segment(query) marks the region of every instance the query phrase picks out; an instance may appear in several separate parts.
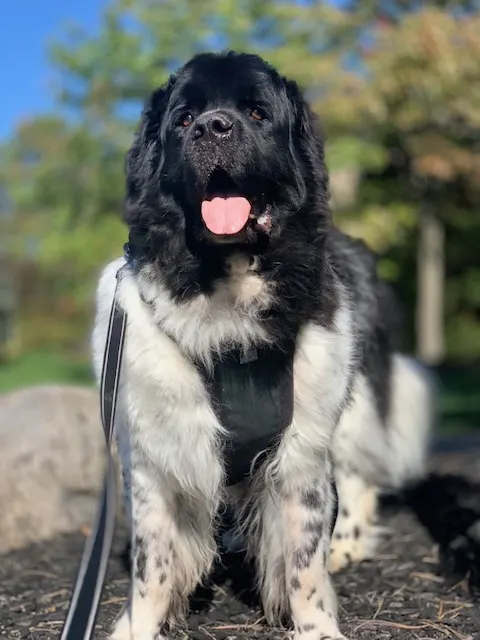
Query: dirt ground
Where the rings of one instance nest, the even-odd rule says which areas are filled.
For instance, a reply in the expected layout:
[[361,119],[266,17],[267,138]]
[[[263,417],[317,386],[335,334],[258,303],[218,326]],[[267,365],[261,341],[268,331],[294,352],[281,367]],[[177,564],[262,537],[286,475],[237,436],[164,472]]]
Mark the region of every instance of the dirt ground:
[[[350,640],[412,640],[417,639],[448,640],[480,640],[480,603],[469,588],[468,578],[444,576],[439,569],[439,547],[409,508],[391,503],[383,509],[382,521],[388,530],[375,561],[348,569],[334,578],[339,601],[341,629]],[[52,640],[59,636],[69,602],[70,590],[82,552],[85,536],[80,532],[0,557],[0,638],[28,638],[36,640]],[[285,639],[290,634],[285,630],[268,628],[251,592],[248,574],[235,557],[224,559],[224,566],[217,571],[214,586],[195,595],[188,630],[178,632],[174,638],[196,640]],[[106,638],[109,627],[125,600],[128,584],[123,555],[126,537],[125,531],[119,530],[116,536],[106,587],[103,594],[95,638]],[[480,449],[473,453],[458,453],[436,457],[436,467],[448,472],[459,472],[480,479]],[[450,523],[463,521],[463,516],[453,511],[433,511],[434,496],[440,496],[435,484],[422,498],[430,507],[433,515],[425,521],[439,540],[446,534],[445,517]],[[461,513],[471,516],[472,501]],[[474,510],[480,498],[478,492],[469,499],[476,499]],[[479,566],[480,555],[471,560]],[[433,526],[437,526],[440,534],[435,533]]]

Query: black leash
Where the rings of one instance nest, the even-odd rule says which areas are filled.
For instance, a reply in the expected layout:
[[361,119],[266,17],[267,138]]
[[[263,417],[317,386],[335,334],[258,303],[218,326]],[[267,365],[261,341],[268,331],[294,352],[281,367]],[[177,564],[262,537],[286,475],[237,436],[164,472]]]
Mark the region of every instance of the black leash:
[[99,602],[103,588],[108,559],[110,554],[115,524],[117,487],[116,486],[116,469],[110,448],[114,426],[116,404],[127,318],[125,311],[117,303],[117,293],[123,266],[116,274],[117,282],[109,322],[102,369],[100,392],[101,416],[108,452],[108,463],[102,495],[94,526],[85,546],[69,608],[61,636],[61,640],[88,640],[92,638]]

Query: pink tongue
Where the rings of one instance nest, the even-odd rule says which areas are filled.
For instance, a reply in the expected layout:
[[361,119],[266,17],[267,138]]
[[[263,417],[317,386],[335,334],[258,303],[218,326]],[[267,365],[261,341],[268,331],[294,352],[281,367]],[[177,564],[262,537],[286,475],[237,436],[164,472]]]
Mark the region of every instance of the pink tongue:
[[235,234],[241,231],[247,223],[251,209],[251,205],[245,197],[233,197],[223,198],[217,197],[209,201],[206,200],[202,202],[201,211],[203,219],[208,229],[213,233],[219,235],[226,235]]

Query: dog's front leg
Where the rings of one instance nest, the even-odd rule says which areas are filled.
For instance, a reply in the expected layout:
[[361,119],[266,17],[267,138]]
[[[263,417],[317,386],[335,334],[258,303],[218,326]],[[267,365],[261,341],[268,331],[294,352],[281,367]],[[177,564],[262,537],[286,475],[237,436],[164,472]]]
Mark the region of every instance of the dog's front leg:
[[164,638],[164,629],[168,623],[182,622],[184,616],[188,597],[205,573],[209,571],[215,552],[212,530],[211,510],[202,498],[194,498],[181,492],[177,484],[145,467],[132,469],[129,485],[132,521],[132,570],[130,596],[128,604],[115,626],[111,640],[160,640]]
[[282,515],[284,524],[286,576],[287,587],[291,614],[295,630],[295,640],[326,640],[344,638],[337,627],[336,610],[336,601],[327,568],[334,503],[334,499],[330,474],[322,472],[321,478],[304,485],[301,489],[291,492],[283,501]]
[[[295,630],[294,640],[321,640],[344,639],[337,626],[336,609],[336,600],[327,567],[335,503],[332,471],[326,452],[312,460],[305,458],[304,468],[310,467],[311,473],[305,473],[299,468],[292,474],[282,473],[282,466],[287,473],[289,465],[275,465],[277,473],[274,486],[264,485],[261,491],[255,489],[253,498],[254,508],[250,515],[251,519],[249,540],[251,555],[256,559],[264,611],[267,618],[271,624],[281,623],[287,614],[291,616]],[[285,450],[282,458],[287,461],[295,456],[295,452]]]

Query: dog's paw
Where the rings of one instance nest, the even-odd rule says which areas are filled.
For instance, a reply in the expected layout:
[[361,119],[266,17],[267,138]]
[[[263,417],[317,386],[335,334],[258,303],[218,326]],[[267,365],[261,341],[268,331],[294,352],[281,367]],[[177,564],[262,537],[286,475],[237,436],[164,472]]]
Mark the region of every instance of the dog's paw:
[[128,612],[124,611],[118,619],[115,624],[112,632],[109,637],[109,640],[133,640],[130,619]]
[[[304,627],[300,628],[295,632],[293,636],[293,640],[348,640],[345,636],[338,632],[334,634],[329,634],[323,633],[316,628],[310,629],[308,625],[304,625]],[[307,628],[307,630],[303,629]]]
[[[135,619],[135,628],[132,628],[131,618],[127,610],[118,618],[113,630],[109,637],[109,640],[167,640],[167,638],[158,631],[158,628],[153,630],[151,624],[142,624],[142,620]],[[143,622],[147,622],[145,619]]]
[[294,626],[295,630],[293,634],[293,640],[348,640],[339,630],[336,620],[333,616],[315,618],[314,616],[309,617],[302,623],[296,623]]
[[373,518],[365,519],[343,516],[337,521],[330,545],[330,552],[328,568],[330,573],[335,573],[347,567],[352,564],[357,564],[367,560],[373,559],[380,539],[386,531],[376,523]]
[[330,551],[329,562],[328,568],[330,573],[335,573],[347,567],[352,564],[356,564],[373,558],[374,556],[378,537],[376,533],[370,532],[367,534],[355,537],[353,532],[350,534],[346,534],[341,538],[332,540]]

